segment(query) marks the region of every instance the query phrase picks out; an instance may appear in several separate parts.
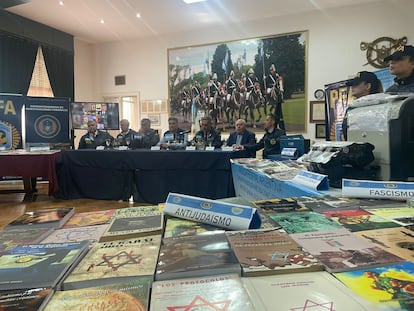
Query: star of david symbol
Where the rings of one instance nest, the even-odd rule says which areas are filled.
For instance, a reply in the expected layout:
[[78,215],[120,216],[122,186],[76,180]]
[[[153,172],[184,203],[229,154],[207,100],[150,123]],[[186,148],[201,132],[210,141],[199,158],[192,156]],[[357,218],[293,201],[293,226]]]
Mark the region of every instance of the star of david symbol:
[[214,311],[228,311],[231,303],[231,300],[227,300],[211,302],[197,295],[193,299],[190,304],[186,305],[178,306],[167,307],[167,311],[188,311],[195,310],[193,311],[200,310],[197,308],[203,308],[204,311],[205,309],[204,308],[208,308],[208,310]]
[[134,255],[132,251],[130,252],[122,251],[118,253],[113,255],[108,256],[107,254],[103,254],[102,257],[102,261],[96,264],[91,264],[88,270],[88,271],[92,270],[95,266],[98,267],[109,267],[113,270],[111,271],[116,271],[121,267],[130,264],[140,264],[142,259],[142,255],[138,254]]
[[324,310],[335,311],[335,309],[333,307],[334,302],[331,302],[317,303],[308,299],[307,298],[303,307],[298,307],[292,308],[289,310],[294,311],[301,311],[312,310],[310,311],[319,310]]
[[276,251],[273,253],[267,255],[269,256],[271,260],[277,261],[281,261],[285,262],[289,260],[288,259],[289,253],[282,252]]

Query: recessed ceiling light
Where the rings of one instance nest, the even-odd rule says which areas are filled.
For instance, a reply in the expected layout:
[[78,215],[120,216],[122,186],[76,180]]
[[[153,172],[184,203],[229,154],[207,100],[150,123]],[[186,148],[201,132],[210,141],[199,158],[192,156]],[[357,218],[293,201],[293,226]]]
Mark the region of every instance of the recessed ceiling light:
[[64,1],[59,1],[59,5],[63,6],[64,5]]
[[102,18],[100,21],[101,24],[104,24],[105,22]]
[[182,0],[187,4],[188,4],[200,2],[207,1],[205,0]]
[[138,18],[142,18],[141,17],[140,13],[136,13],[136,17]]

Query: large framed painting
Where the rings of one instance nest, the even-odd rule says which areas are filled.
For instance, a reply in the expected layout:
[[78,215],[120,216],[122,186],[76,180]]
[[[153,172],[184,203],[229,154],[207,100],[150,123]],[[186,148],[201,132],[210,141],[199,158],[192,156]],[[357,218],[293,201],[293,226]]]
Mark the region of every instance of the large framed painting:
[[178,118],[183,129],[194,131],[198,129],[200,117],[211,116],[215,127],[223,131],[233,131],[235,121],[240,118],[246,120],[248,128],[252,130],[263,130],[265,117],[270,113],[275,114],[280,119],[279,126],[288,132],[301,133],[306,132],[307,105],[306,93],[307,53],[308,31],[292,33],[196,46],[181,47],[168,49],[169,100],[170,114]]

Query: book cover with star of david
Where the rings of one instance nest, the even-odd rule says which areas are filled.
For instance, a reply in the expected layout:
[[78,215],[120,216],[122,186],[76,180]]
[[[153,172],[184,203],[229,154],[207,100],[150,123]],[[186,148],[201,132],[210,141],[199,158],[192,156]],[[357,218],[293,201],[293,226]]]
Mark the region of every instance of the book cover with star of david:
[[155,281],[152,286],[150,309],[152,311],[166,310],[170,311],[250,311],[261,310],[254,307],[246,291],[243,286],[241,279],[237,274],[218,274],[218,275],[194,278],[186,278],[164,281]]
[[117,240],[108,242],[98,243],[94,246],[63,282],[63,290],[77,289],[86,287],[97,286],[118,282],[124,282],[139,277],[149,277],[153,279],[161,240],[161,235],[152,235],[133,239]]
[[313,256],[287,234],[278,230],[245,230],[241,231],[227,231],[226,234],[230,244],[242,268],[242,276],[255,276],[272,274],[293,273],[316,271],[320,271],[324,269],[323,265]]
[[324,271],[315,272],[299,273],[280,275],[261,276],[249,278],[242,278],[243,283],[249,296],[257,310],[264,311],[323,311],[347,311],[378,310],[370,303],[357,295],[330,274]]

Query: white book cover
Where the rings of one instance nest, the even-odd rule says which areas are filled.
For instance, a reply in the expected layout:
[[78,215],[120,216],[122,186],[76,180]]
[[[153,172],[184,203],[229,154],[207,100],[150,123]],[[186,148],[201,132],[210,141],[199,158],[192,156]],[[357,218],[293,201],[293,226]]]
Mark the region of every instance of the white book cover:
[[263,276],[246,278],[241,278],[256,309],[263,311],[301,311],[305,310],[320,311],[346,311],[375,310],[374,305],[364,300],[356,295],[339,281],[327,272],[310,272],[306,273],[300,273],[280,275]]
[[41,244],[52,243],[75,242],[86,241],[84,240],[90,241],[90,247],[94,246],[98,242],[100,238],[108,227],[108,223],[103,225],[88,226],[80,227],[64,228],[53,231],[49,236],[42,240]]
[[153,283],[152,290],[150,308],[151,311],[169,310],[206,311],[220,310],[231,311],[248,311],[261,310],[254,308],[244,287],[240,278],[237,274],[226,274],[206,277],[178,279],[165,281],[157,281]]

